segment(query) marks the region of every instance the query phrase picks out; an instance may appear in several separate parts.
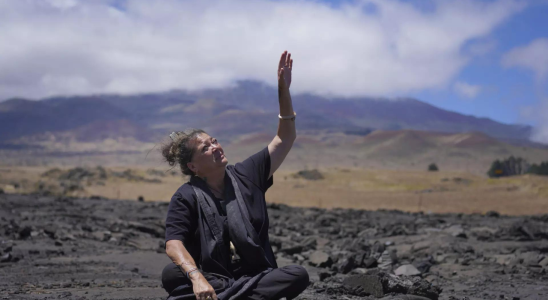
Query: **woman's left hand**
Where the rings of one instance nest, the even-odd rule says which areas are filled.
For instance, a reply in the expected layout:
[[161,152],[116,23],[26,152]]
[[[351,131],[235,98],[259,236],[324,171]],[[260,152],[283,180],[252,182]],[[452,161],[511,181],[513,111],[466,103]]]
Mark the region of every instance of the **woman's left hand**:
[[281,56],[278,68],[278,84],[279,88],[282,88],[289,89],[291,83],[292,69],[293,60],[291,58],[291,54],[286,51],[284,51]]

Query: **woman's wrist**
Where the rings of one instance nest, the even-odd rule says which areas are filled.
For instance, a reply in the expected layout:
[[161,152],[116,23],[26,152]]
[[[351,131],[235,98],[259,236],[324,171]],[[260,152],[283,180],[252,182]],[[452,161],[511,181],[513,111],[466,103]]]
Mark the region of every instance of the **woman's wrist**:
[[203,280],[201,279],[205,280],[205,278],[202,274],[201,272],[197,271],[198,272],[193,272],[193,273],[188,275],[188,277],[191,281],[192,282],[197,282]]

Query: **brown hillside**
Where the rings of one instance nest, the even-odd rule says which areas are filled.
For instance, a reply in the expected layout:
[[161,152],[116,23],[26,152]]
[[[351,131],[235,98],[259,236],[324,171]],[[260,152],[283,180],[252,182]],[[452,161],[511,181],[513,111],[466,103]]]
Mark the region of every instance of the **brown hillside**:
[[413,130],[402,130],[400,131],[376,131],[363,138],[360,144],[362,147],[366,148],[367,157],[371,158],[394,157],[398,157],[398,158],[422,154],[437,146],[436,140],[433,137],[440,134],[428,132],[424,132]]
[[72,132],[77,140],[84,142],[101,141],[107,139],[112,139],[132,137],[140,141],[146,142],[151,141],[154,135],[150,130],[128,120],[116,120],[114,121],[107,121],[103,122],[99,121],[91,123],[73,130]]
[[143,142],[149,142],[154,140],[156,134],[150,130],[128,120],[115,120],[111,121],[96,121],[74,129],[70,130],[55,132],[48,132],[22,138],[21,140],[26,143],[45,142],[50,141],[54,142],[63,141],[72,141],[72,143],[76,143],[80,142],[84,143],[95,142],[101,142],[108,139],[131,138]]
[[[441,170],[464,171],[484,176],[494,159],[505,159],[511,155],[524,158],[531,163],[546,161],[548,157],[548,149],[517,146],[498,141],[486,135],[474,132],[459,134],[425,132],[414,130],[390,131],[376,131],[366,136],[360,136],[328,131],[299,131],[297,140],[281,168],[294,170],[298,170],[309,167],[314,168],[329,167],[404,170],[425,170],[430,163],[436,163]],[[149,135],[128,123],[113,123],[105,122],[67,132],[44,135],[42,140],[37,139],[21,141],[27,144],[41,146],[45,150],[33,150],[32,154],[13,150],[0,150],[0,161],[6,165],[15,165],[21,163],[28,165],[61,163],[67,165],[88,162],[96,165],[99,161],[103,164],[127,162],[150,163],[163,163],[158,151],[152,151],[158,138],[151,143],[140,142],[136,137]],[[266,130],[251,130],[252,126],[262,127],[263,114],[259,111],[253,115],[233,111],[234,115],[228,113],[211,123],[211,128],[203,128],[222,142],[231,163],[243,160],[269,144],[276,132],[275,128]],[[224,125],[228,128],[235,123],[247,123],[250,127],[250,133],[229,135],[218,131]],[[133,156],[115,151],[144,151]],[[87,155],[98,151],[104,154],[100,157]],[[100,134],[101,130],[111,131],[104,135]],[[78,159],[70,158],[77,154]],[[116,124],[125,126],[115,128]]]
[[462,133],[454,134],[441,138],[447,145],[451,145],[457,147],[464,147],[462,148],[471,147],[484,147],[503,146],[503,143],[494,138],[487,135],[483,133],[477,132],[471,132],[469,133]]

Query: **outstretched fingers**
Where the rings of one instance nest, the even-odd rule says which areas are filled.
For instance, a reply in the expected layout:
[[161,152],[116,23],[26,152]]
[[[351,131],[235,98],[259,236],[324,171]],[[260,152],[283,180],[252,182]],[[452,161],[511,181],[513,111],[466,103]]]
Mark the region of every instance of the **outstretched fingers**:
[[285,64],[287,57],[287,51],[284,51],[281,56],[279,63],[278,69],[283,68]]
[[289,67],[290,65],[291,57],[291,53],[288,53],[286,57],[285,66]]

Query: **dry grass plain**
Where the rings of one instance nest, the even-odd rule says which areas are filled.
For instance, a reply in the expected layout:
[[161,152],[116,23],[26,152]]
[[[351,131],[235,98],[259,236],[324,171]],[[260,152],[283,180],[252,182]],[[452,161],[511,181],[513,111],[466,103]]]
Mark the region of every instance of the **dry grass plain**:
[[325,179],[315,181],[293,178],[292,176],[278,177],[267,196],[269,201],[297,206],[314,206],[324,208],[355,208],[371,210],[382,209],[394,209],[414,212],[419,211],[441,213],[451,212],[464,213],[483,213],[492,210],[511,215],[523,215],[548,213],[548,178],[528,175],[496,179],[492,179],[467,173],[451,172],[403,171],[386,170],[331,169],[324,173]]
[[[311,180],[296,176],[294,171],[282,169],[275,174],[274,184],[267,193],[267,201],[295,206],[330,208],[350,208],[374,210],[381,209],[394,209],[414,212],[418,211],[438,213],[454,212],[459,213],[483,213],[494,210],[503,214],[514,215],[548,214],[548,177],[528,175],[493,179],[471,173],[443,171],[436,172],[404,170],[387,170],[326,168],[320,170],[325,179]],[[160,169],[152,175],[146,167],[133,167],[132,172],[149,179],[159,179],[158,183],[130,180],[123,178],[112,178],[102,181],[88,181],[83,184],[84,190],[74,191],[72,195],[80,197],[88,197],[94,195],[115,199],[137,199],[140,195],[146,200],[154,200],[169,201],[175,190],[186,181],[185,177]],[[0,167],[0,187],[7,193],[29,193],[36,190],[38,185],[47,185],[53,181],[40,175],[50,168],[40,167]],[[109,171],[123,172],[129,167],[111,167]]]

